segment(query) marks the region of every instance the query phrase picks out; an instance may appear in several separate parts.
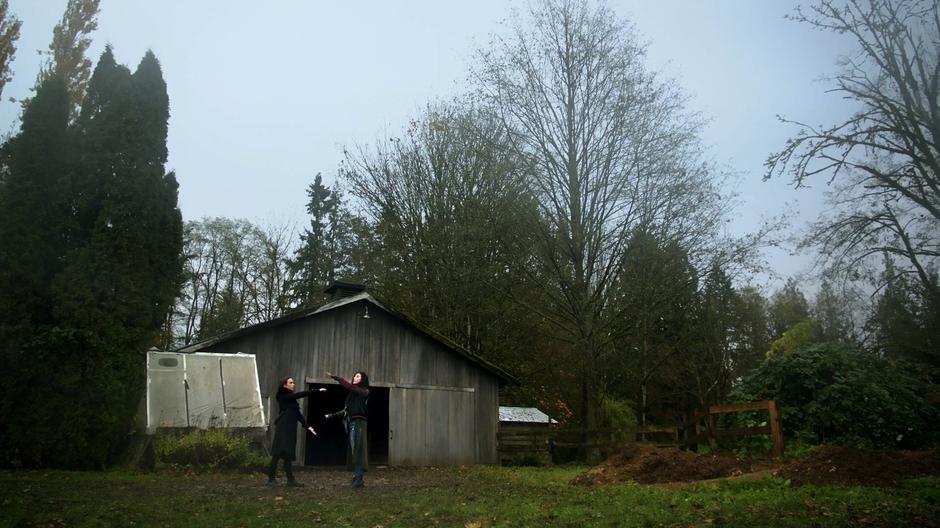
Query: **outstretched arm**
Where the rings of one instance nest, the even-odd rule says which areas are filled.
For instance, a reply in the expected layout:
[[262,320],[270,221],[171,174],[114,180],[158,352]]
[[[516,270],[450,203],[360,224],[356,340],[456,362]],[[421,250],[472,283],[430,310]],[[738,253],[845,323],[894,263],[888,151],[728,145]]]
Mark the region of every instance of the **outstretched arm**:
[[306,397],[312,395],[316,391],[306,391],[297,391],[290,394],[281,395],[281,399],[286,400],[294,400]]
[[363,395],[368,395],[369,392],[367,388],[354,384],[343,378],[339,376],[334,375],[329,372],[326,372],[327,376],[328,376],[337,381],[340,385],[349,390],[358,394]]

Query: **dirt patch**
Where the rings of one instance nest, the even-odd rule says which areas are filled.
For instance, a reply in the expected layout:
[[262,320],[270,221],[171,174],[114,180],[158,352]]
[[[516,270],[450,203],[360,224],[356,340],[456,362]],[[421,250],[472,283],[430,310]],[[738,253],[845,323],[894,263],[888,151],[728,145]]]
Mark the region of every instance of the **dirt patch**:
[[673,482],[688,482],[740,475],[750,470],[749,463],[731,455],[701,455],[671,447],[661,447],[638,445],[629,445],[597,466],[575,478],[572,483],[576,485],[593,486],[631,481],[643,484],[649,484]]
[[886,451],[839,447],[823,447],[802,457],[787,462],[774,472],[776,476],[788,479],[795,485],[813,484],[818,485],[838,485],[847,486],[858,485],[884,487],[897,487],[905,480],[919,476],[932,475],[940,475],[940,453],[937,449],[921,451]]
[[728,454],[701,455],[673,448],[638,445],[630,445],[595,467],[575,478],[571,484],[589,486],[615,484],[632,481],[643,484],[666,484],[680,486],[684,483],[721,478],[744,478],[751,476],[762,478],[771,475],[790,480],[791,484],[798,486],[807,484],[822,485],[896,487],[906,480],[920,476],[940,475],[940,452],[936,449],[920,451],[888,451],[826,446],[799,458],[780,463],[764,461],[745,461]]

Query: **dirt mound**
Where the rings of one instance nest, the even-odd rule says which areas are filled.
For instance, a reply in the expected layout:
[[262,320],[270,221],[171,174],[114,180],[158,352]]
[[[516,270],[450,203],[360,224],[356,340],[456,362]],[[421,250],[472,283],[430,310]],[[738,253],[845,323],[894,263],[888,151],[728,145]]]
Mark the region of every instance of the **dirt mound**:
[[787,462],[773,473],[779,477],[789,479],[793,485],[813,484],[822,485],[860,485],[884,487],[895,487],[905,480],[919,476],[930,475],[940,475],[940,453],[936,449],[923,451],[885,451],[838,447],[823,447],[802,457]]
[[671,447],[660,447],[637,445],[629,445],[597,466],[575,478],[572,483],[576,485],[592,486],[630,481],[645,484],[672,482],[684,482],[739,475],[749,470],[747,462],[730,455],[701,455]]

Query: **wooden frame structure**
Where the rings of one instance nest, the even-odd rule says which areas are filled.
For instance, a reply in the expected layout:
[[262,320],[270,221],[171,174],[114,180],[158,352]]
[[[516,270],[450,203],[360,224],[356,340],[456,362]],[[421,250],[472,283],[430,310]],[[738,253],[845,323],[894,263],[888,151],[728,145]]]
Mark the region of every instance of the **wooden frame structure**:
[[[776,400],[767,400],[765,401],[726,405],[710,406],[706,415],[697,414],[695,420],[695,436],[687,441],[687,445],[697,443],[702,440],[703,432],[713,446],[716,442],[718,436],[731,437],[748,436],[758,434],[769,434],[773,442],[773,457],[779,457],[783,456],[784,443],[782,423]],[[721,414],[746,412],[766,410],[769,414],[768,425],[756,427],[717,429],[714,424],[714,417]],[[703,416],[708,422],[704,432],[701,424]]]

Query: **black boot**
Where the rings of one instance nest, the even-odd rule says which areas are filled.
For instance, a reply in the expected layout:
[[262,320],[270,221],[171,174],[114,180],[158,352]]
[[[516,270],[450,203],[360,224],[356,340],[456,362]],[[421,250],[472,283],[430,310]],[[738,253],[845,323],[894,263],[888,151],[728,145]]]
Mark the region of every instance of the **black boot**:
[[299,483],[295,480],[292,468],[292,464],[290,460],[285,460],[284,467],[285,465],[285,471],[287,478],[287,487],[303,487],[303,483]]
[[275,477],[276,473],[277,459],[276,457],[272,457],[271,463],[269,464],[268,473],[268,480],[266,484],[268,486],[276,486],[278,483]]

